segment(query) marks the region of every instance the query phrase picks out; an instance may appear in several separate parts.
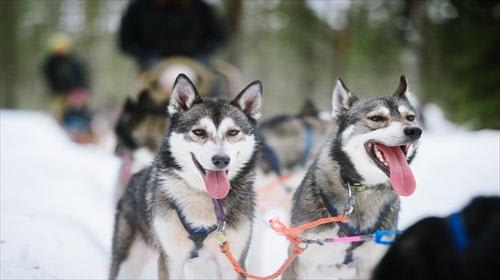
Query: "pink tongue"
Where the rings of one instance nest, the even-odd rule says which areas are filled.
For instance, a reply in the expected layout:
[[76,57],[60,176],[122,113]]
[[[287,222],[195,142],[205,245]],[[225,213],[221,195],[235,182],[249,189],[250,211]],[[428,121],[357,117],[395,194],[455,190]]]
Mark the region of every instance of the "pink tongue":
[[414,193],[416,187],[416,183],[412,172],[408,164],[405,156],[403,152],[399,146],[391,147],[380,144],[379,143],[379,147],[388,163],[390,172],[390,178],[391,184],[393,188],[399,195],[404,196],[408,196]]
[[230,183],[226,175],[226,171],[216,171],[206,170],[205,183],[206,188],[210,196],[214,199],[221,199],[227,196],[229,192],[230,188]]

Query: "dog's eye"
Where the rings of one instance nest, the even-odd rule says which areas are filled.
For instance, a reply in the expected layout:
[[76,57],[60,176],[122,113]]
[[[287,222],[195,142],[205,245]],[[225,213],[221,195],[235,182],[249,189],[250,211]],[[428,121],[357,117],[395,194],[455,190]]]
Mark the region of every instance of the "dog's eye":
[[196,135],[197,136],[202,137],[206,136],[206,131],[202,129],[195,129],[191,131],[193,132],[192,133]]
[[408,121],[414,121],[415,120],[415,116],[413,115],[407,115],[406,118]]
[[239,134],[240,131],[236,129],[232,129],[228,131],[227,134],[227,135],[231,136],[235,136]]
[[385,120],[385,118],[381,116],[370,116],[372,117],[368,117],[368,119],[374,122],[381,122]]

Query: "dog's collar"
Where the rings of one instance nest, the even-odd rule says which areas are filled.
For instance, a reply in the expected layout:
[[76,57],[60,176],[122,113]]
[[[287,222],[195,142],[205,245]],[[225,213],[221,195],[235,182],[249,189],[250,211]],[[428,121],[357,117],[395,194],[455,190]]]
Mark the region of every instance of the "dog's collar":
[[450,215],[447,219],[449,228],[454,246],[458,252],[462,253],[468,248],[469,244],[469,238],[464,224],[462,215],[459,213],[455,213]]
[[359,183],[355,183],[351,186],[350,186],[346,187],[349,188],[349,187],[353,190],[352,191],[357,193],[365,191],[369,189],[366,185],[363,185]]
[[369,189],[366,185],[362,185],[362,184],[358,182],[354,182],[345,176],[346,175],[342,173],[344,172],[340,172],[340,174],[341,182],[345,189],[349,190],[350,189],[355,192],[357,193],[365,191]]
[[224,232],[226,225],[226,218],[224,210],[222,206],[221,199],[213,199],[214,209],[216,215],[217,223],[217,230],[220,232]]
[[363,192],[370,189],[369,187],[360,183],[354,182],[356,183],[352,183],[347,180],[341,180],[343,181],[342,184],[343,185],[345,189],[349,191],[349,189],[354,192],[357,193]]
[[340,174],[341,182],[344,188],[349,191],[349,188],[352,192],[357,193],[359,193],[363,192],[367,190],[371,190],[376,189],[380,187],[380,185],[376,185],[371,187],[360,183],[358,182],[354,182],[346,177],[342,172]]

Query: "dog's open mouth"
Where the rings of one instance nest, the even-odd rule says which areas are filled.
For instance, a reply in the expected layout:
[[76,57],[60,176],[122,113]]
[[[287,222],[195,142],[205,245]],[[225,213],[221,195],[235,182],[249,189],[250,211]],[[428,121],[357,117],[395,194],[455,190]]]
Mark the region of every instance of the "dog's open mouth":
[[201,174],[205,182],[205,186],[210,196],[214,199],[222,199],[227,196],[230,190],[230,184],[229,180],[227,176],[229,170],[209,170],[204,168],[199,162],[196,158],[193,153],[191,153],[192,159],[195,165]]
[[412,172],[408,164],[406,156],[412,144],[410,144],[399,146],[387,146],[383,144],[374,142],[366,142],[365,147],[368,154],[378,167],[380,169],[389,177],[393,188],[399,195],[408,196],[414,193],[416,187],[416,183]]

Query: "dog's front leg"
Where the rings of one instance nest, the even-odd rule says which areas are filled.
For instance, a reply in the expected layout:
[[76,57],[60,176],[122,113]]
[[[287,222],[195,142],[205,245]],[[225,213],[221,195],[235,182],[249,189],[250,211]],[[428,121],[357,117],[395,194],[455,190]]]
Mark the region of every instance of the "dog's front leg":
[[179,251],[166,252],[160,253],[158,260],[158,265],[157,269],[158,275],[158,279],[185,279],[184,271],[184,267],[186,259],[185,252],[178,250]]
[[171,257],[170,258],[168,257],[164,254],[160,254],[159,258],[158,259],[158,279],[164,280],[173,279],[183,279],[184,277],[184,262],[182,261],[177,261]]
[[166,257],[164,253],[160,253],[158,260],[158,279],[161,280],[168,279],[168,269],[167,265],[168,265]]
[[353,257],[357,263],[357,277],[361,278],[366,279],[370,278],[373,270],[377,264],[382,258],[387,249],[385,246],[377,244],[373,242],[366,242],[366,243],[357,248],[353,253]]
[[189,255],[190,250],[193,245],[186,235],[183,228],[178,222],[170,220],[170,221],[163,218],[155,219],[154,224],[158,237],[159,242],[161,246],[161,250],[160,257],[158,261],[158,276],[162,279],[181,279],[185,278],[184,273],[184,265]]
[[168,256],[168,262],[166,267],[166,271],[168,274],[168,278],[166,279],[183,279],[185,278],[184,271],[184,264],[185,264],[184,260],[178,259],[174,259],[170,256],[169,258]]

